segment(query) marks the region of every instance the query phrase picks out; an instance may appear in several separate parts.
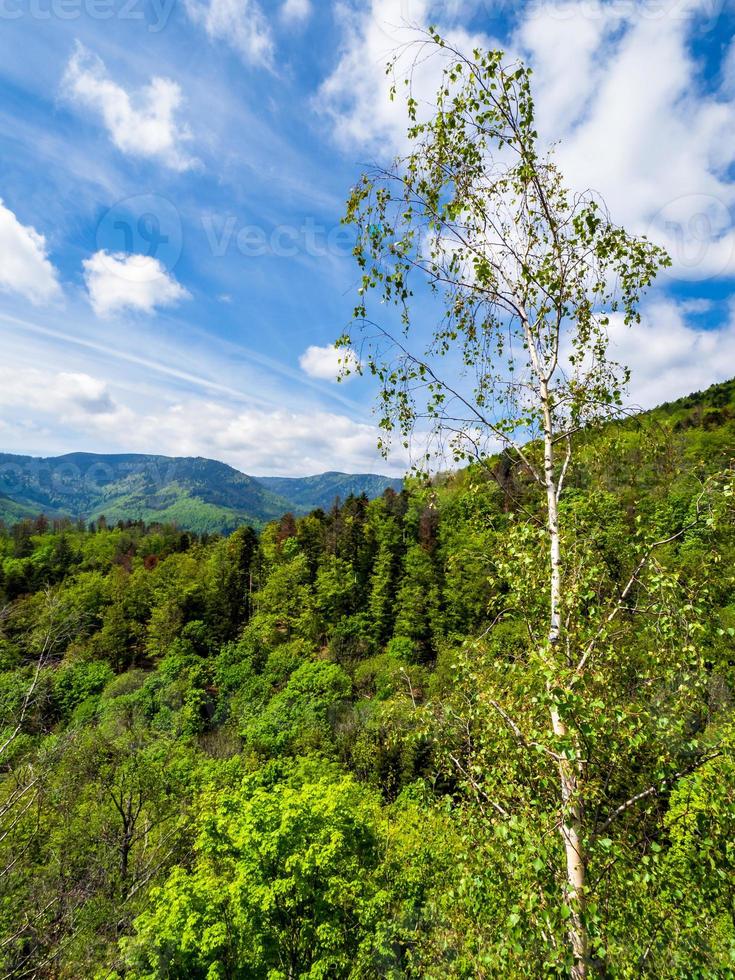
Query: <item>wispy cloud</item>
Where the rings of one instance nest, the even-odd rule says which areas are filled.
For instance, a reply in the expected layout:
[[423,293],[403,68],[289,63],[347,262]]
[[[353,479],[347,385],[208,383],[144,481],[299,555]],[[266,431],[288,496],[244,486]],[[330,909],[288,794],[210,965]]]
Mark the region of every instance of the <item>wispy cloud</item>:
[[70,450],[59,425],[69,426],[85,447],[93,451],[124,451],[212,457],[223,460],[245,472],[256,474],[302,475],[327,469],[367,470],[386,469],[401,474],[408,462],[399,455],[387,465],[376,458],[377,430],[373,425],[357,422],[339,413],[321,411],[307,413],[284,409],[268,409],[240,406],[193,396],[153,401],[130,398],[108,381],[82,372],[60,372],[35,368],[0,367],[0,409],[12,412],[20,420],[16,430],[2,432],[5,449],[51,454]]
[[273,65],[274,43],[269,22],[255,0],[185,0],[185,6],[190,19],[195,23],[202,26],[211,39],[224,42],[234,49],[247,64],[269,67]]
[[173,169],[183,171],[195,166],[197,161],[187,153],[185,146],[192,139],[189,127],[178,119],[183,102],[180,86],[172,79],[155,76],[137,92],[131,93],[110,77],[102,60],[78,42],[76,48],[69,61],[63,79],[63,92],[74,102],[94,112],[100,116],[114,145],[122,152],[131,156],[156,159]]
[[441,76],[442,57],[428,57],[414,43],[425,38],[419,32],[431,23],[438,24],[444,35],[457,47],[469,52],[479,45],[487,47],[492,43],[487,36],[471,32],[462,26],[457,7],[453,2],[433,3],[429,0],[370,0],[366,3],[340,4],[337,9],[341,26],[342,40],[336,65],[321,85],[314,103],[316,109],[329,119],[333,137],[344,149],[366,148],[383,156],[391,156],[405,146],[408,123],[405,107],[400,98],[392,101],[388,98],[389,81],[386,77],[386,64],[399,55],[398,74],[411,74],[413,94],[420,104],[433,102]]
[[0,406],[20,410],[27,416],[39,412],[42,417],[52,416],[63,421],[83,422],[86,417],[112,416],[118,413],[119,407],[115,403],[106,384],[98,379],[82,372],[50,372],[35,368],[19,368],[15,366],[0,368]]
[[735,202],[735,102],[725,74],[714,90],[703,83],[701,63],[692,55],[691,43],[711,5],[696,0],[692,4],[663,6],[658,17],[647,15],[645,6],[580,2],[565,3],[562,18],[554,3],[533,8],[514,35],[514,44],[536,69],[537,112],[542,134],[548,141],[559,140],[557,156],[564,173],[574,188],[593,187],[603,195],[615,219],[637,233],[647,233],[668,248],[674,262],[673,275],[682,279],[697,281],[735,273],[735,236],[731,210]]
[[310,18],[312,11],[311,0],[284,0],[280,12],[280,16],[283,22],[288,26],[300,26]]
[[86,324],[82,309],[73,313],[77,332],[71,333],[49,324],[0,312],[0,320],[5,330],[5,353],[8,357],[12,348],[10,338],[15,337],[15,351],[37,362],[45,356],[49,365],[67,364],[70,371],[85,363],[88,374],[113,373],[127,388],[136,389],[147,378],[152,390],[163,394],[183,391],[194,392],[200,397],[217,398],[258,409],[271,410],[288,405],[301,412],[313,410],[316,395],[323,396],[326,404],[339,406],[353,418],[362,416],[361,406],[344,396],[342,386],[326,386],[276,359],[223,338],[213,347],[211,335],[198,328],[191,328],[180,322],[175,323],[175,339],[167,340],[163,333],[160,317],[152,326],[140,318],[125,322],[125,344],[115,343],[114,338],[100,336],[99,321],[93,318]]
[[420,37],[412,27],[426,28],[431,21],[460,48],[469,52],[476,43],[506,48],[509,60],[521,56],[535,69],[534,88],[540,134],[547,144],[557,143],[556,156],[569,183],[576,191],[592,187],[603,195],[615,220],[637,233],[647,233],[669,249],[677,278],[694,281],[735,274],[735,232],[732,214],[735,198],[735,41],[725,48],[719,81],[703,83],[701,62],[692,54],[692,43],[712,9],[708,0],[694,0],[687,4],[606,3],[601,0],[570,0],[526,5],[506,40],[471,37],[460,24],[454,4],[415,0],[400,5],[391,0],[372,0],[368,3],[343,6],[342,47],[336,65],[319,89],[316,105],[329,117],[333,135],[340,146],[367,148],[385,159],[404,148],[407,119],[401,100],[388,101],[384,65],[397,51],[402,52],[399,71],[412,75],[413,94],[420,106],[433,102],[442,67],[442,57],[428,57],[409,42]]
[[642,408],[651,408],[662,402],[677,398],[731,378],[735,361],[735,308],[731,309],[729,320],[719,329],[699,329],[692,325],[687,314],[691,312],[689,304],[660,299],[652,302],[644,308],[641,324],[630,327],[624,325],[620,316],[613,319],[610,331],[612,357],[632,367],[631,401]]

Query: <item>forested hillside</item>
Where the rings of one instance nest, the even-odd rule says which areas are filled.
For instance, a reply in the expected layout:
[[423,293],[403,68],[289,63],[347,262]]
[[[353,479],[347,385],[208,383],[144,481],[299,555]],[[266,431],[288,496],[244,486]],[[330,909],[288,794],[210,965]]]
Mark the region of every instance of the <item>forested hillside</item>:
[[[82,530],[67,522],[25,521],[2,533],[0,868],[0,974],[7,977],[112,978],[476,977],[569,975],[565,936],[569,911],[557,898],[561,842],[555,830],[554,747],[545,734],[532,654],[545,617],[543,499],[521,464],[509,452],[487,464],[371,501],[362,496],[298,519],[287,513],[257,534],[243,526],[224,539],[131,522]],[[734,382],[580,438],[561,504],[569,518],[565,547],[581,578],[574,598],[586,636],[606,631],[591,704],[577,708],[595,804],[588,915],[596,965],[609,976],[726,977],[735,973],[735,727],[735,515],[731,466],[735,445]]]
[[388,488],[398,491],[402,489],[403,481],[372,474],[348,474],[336,472],[329,472],[305,478],[264,477],[259,478],[259,482],[272,491],[288,500],[295,511],[304,512],[316,508],[327,509],[332,506],[337,498],[344,499],[350,495],[359,496],[364,493],[371,499],[379,496]]
[[257,478],[247,475],[222,462],[199,457],[172,457],[138,454],[117,454],[74,453],[46,458],[0,454],[0,519],[9,524],[43,512],[47,517],[89,521],[104,517],[107,522],[129,521],[171,523],[198,533],[228,533],[246,522],[258,528],[289,510],[303,515],[315,506],[329,507],[339,498],[365,492],[371,499],[380,495],[387,486],[399,490],[403,481],[373,474],[355,475],[332,472],[304,478]]

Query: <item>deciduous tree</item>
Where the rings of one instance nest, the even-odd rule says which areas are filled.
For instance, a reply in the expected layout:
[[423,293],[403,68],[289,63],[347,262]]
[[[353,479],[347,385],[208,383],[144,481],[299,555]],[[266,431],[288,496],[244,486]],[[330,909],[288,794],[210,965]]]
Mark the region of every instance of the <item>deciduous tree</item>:
[[[355,318],[362,329],[361,360],[378,380],[380,413],[386,448],[396,431],[408,447],[414,435],[433,435],[423,465],[434,453],[457,462],[473,458],[486,465],[492,450],[506,449],[544,494],[547,574],[544,590],[547,618],[545,636],[537,638],[536,658],[542,669],[550,732],[541,750],[555,763],[558,781],[558,823],[566,857],[562,901],[569,910],[569,940],[574,978],[587,976],[591,956],[587,920],[587,828],[585,824],[585,753],[575,703],[590,656],[573,642],[567,614],[578,614],[578,603],[566,601],[574,579],[564,553],[565,531],[560,505],[576,432],[611,418],[620,408],[629,372],[609,357],[609,331],[613,317],[635,326],[640,296],[669,258],[658,246],[615,225],[597,195],[568,190],[551,152],[545,152],[537,132],[530,70],[521,63],[508,63],[501,51],[460,53],[431,29],[417,56],[445,59],[435,107],[426,115],[413,94],[410,74],[405,80],[409,119],[409,151],[390,168],[364,175],[351,194],[346,218],[358,227],[356,256],[363,275]],[[442,317],[424,344],[411,314],[415,290],[426,286],[443,300]],[[370,320],[368,297],[373,291],[400,316],[396,328]],[[524,720],[511,717],[499,704],[499,719],[521,738]]]

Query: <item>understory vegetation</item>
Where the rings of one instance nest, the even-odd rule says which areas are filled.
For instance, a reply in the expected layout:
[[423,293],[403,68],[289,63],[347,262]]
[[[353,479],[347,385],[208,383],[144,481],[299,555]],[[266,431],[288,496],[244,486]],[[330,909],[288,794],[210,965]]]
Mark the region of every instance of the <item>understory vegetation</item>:
[[[538,651],[548,608],[543,495],[520,460],[507,452],[480,465],[370,501],[357,497],[299,519],[286,515],[257,534],[243,526],[228,537],[201,537],[173,527],[22,521],[0,535],[0,589],[4,596],[0,652],[0,976],[17,978],[457,978],[567,976],[572,966],[566,939],[570,909],[559,899],[563,860],[556,796],[558,757],[570,748],[547,731],[548,683]],[[589,972],[612,977],[735,977],[735,717],[735,510],[731,467],[735,435],[734,382],[596,432],[579,434],[562,497],[567,587],[562,611],[577,649],[596,643],[581,690],[564,705],[583,741],[575,762],[584,769]]]

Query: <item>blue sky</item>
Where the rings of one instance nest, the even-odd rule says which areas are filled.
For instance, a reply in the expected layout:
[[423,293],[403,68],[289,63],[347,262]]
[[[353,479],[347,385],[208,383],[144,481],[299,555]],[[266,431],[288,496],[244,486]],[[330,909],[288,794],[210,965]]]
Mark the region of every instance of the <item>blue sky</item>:
[[[512,3],[508,0],[134,0],[0,0],[0,450],[47,455],[76,450],[211,456],[253,474],[305,474],[328,469],[402,471],[406,461],[399,453],[387,464],[377,456],[371,385],[363,378],[335,384],[332,343],[349,322],[357,280],[346,231],[339,223],[346,195],[365,164],[388,160],[403,147],[404,117],[387,97],[384,63],[415,25],[437,24],[460,45],[499,45],[533,64],[542,137],[559,142],[556,155],[572,186],[600,190],[616,220],[669,246],[675,265],[647,299],[641,328],[613,338],[619,354],[635,371],[631,399],[645,406],[735,375],[735,50],[732,0],[638,0]],[[436,75],[429,64],[417,80],[419,94],[429,100]]]

